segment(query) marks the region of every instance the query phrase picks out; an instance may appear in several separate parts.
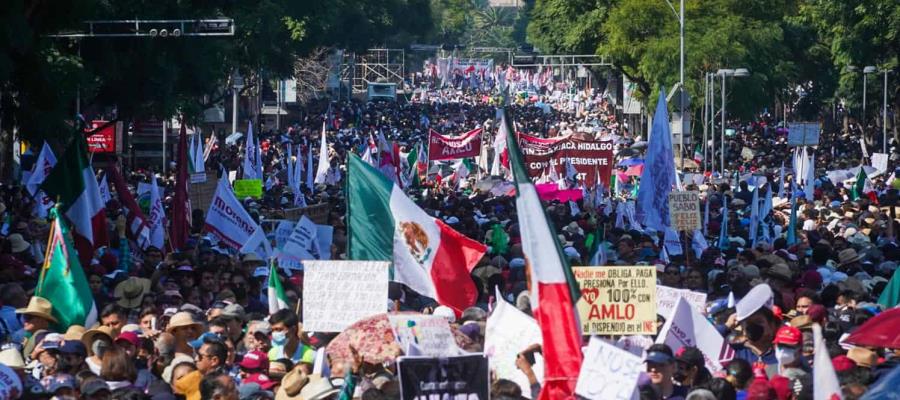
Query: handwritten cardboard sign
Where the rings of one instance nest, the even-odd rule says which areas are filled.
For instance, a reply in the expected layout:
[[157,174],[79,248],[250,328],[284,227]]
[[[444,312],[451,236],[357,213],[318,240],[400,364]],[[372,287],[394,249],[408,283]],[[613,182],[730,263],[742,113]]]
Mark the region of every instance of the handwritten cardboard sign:
[[262,179],[236,179],[233,183],[234,192],[236,197],[241,200],[247,197],[258,199],[262,196]]
[[[530,387],[527,376],[515,366],[517,355],[531,345],[542,343],[542,333],[535,320],[498,296],[498,300],[493,311],[486,321],[485,341],[484,345],[485,353],[489,359],[491,368],[498,378],[511,380],[523,388]],[[539,353],[535,353],[535,364],[531,367],[539,380],[543,378],[543,360]],[[523,390],[522,395],[530,399],[531,395],[529,390]]]
[[705,315],[706,311],[706,304],[707,294],[684,289],[679,289],[658,285],[657,288],[657,313],[667,319],[669,318],[679,298],[683,298],[700,313]]
[[638,377],[643,366],[641,358],[595,336],[590,341],[586,351],[575,389],[576,394],[588,399],[605,400],[630,400],[637,387]]
[[689,231],[697,229],[701,229],[701,220],[699,196],[699,192],[695,191],[674,191],[669,194],[669,209],[672,228],[677,231]]
[[388,272],[389,262],[373,261],[311,261],[304,261],[303,303],[303,316],[304,330],[320,332],[339,332],[355,322],[364,318],[387,311],[388,287]]
[[574,274],[580,286],[581,294],[577,307],[582,325],[582,332],[586,335],[626,335],[655,334],[657,317],[656,286],[656,268],[651,266],[624,266],[610,267],[573,267]]

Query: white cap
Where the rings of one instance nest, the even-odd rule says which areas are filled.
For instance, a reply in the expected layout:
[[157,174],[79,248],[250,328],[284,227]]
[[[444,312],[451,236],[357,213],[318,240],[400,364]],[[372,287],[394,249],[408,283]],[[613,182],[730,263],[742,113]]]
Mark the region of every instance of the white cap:
[[760,309],[764,307],[772,310],[774,303],[774,295],[772,290],[768,284],[760,284],[753,287],[736,305],[736,317],[739,322],[744,320]]
[[442,305],[434,309],[433,315],[443,317],[448,320],[449,323],[455,322],[456,318],[455,312],[451,308]]

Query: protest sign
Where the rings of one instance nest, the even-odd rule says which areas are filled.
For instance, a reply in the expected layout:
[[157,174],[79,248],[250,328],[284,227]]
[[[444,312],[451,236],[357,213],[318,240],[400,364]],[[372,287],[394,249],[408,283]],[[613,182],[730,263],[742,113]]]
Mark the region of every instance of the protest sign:
[[630,400],[637,387],[638,376],[643,368],[642,359],[595,336],[590,341],[587,349],[584,354],[584,358],[575,389],[575,393],[588,399],[607,400]]
[[316,243],[318,230],[316,225],[308,218],[304,214],[295,225],[293,230],[284,245],[284,252],[302,260],[311,259],[318,259],[317,254],[319,251],[319,245]]
[[800,122],[798,123],[791,123],[789,127],[788,140],[788,146],[814,146],[818,145],[820,132],[820,124],[817,122]]
[[489,378],[488,359],[482,354],[477,354],[440,358],[411,356],[399,357],[397,364],[401,396],[402,400],[446,399],[489,400]]
[[276,247],[279,249],[283,249],[289,238],[294,229],[294,222],[285,220],[281,220],[278,224],[275,230]]
[[684,289],[678,289],[660,285],[657,285],[657,313],[667,319],[669,318],[679,298],[683,298],[700,313],[705,315],[706,311],[706,304],[707,294]]
[[444,357],[460,354],[446,318],[430,315],[399,313],[401,314],[389,314],[388,318],[396,339],[406,353],[412,346],[421,354],[427,356]]
[[679,231],[690,231],[702,228],[700,209],[699,192],[695,191],[674,191],[669,193],[669,209],[672,229]]
[[647,348],[654,344],[653,340],[651,337],[643,335],[632,335],[628,336],[622,336],[614,343],[617,347],[643,359]]
[[331,248],[333,240],[333,227],[328,225],[316,225],[316,239],[317,237],[316,245],[318,246],[319,260],[327,260],[331,259]]
[[234,182],[234,190],[235,194],[239,199],[243,199],[247,197],[258,199],[262,196],[262,179],[236,179]]
[[24,394],[22,381],[17,373],[11,368],[5,365],[0,364],[0,399],[17,399]]
[[389,262],[373,261],[304,261],[303,302],[303,324],[305,331],[328,332],[339,332],[358,320],[387,311],[388,281],[388,272]]
[[218,180],[218,186],[207,213],[203,231],[210,232],[227,245],[236,249],[240,249],[248,243],[257,230],[262,230],[259,226],[250,216],[235,196],[227,180]]
[[586,335],[623,335],[656,334],[656,268],[651,266],[618,266],[616,267],[572,267],[581,289],[581,296],[577,303],[577,307],[582,325],[582,332]]
[[539,177],[550,167],[554,168],[559,176],[565,176],[565,167],[567,160],[578,173],[577,179],[590,187],[595,186],[597,175],[601,178],[604,186],[608,187],[613,165],[612,141],[603,141],[588,139],[583,136],[579,139],[574,135],[545,139],[519,133],[519,142],[530,177]]
[[703,353],[706,367],[713,373],[722,370],[722,361],[727,361],[733,359],[734,351],[712,324],[702,315],[683,297],[679,297],[672,313],[665,323],[657,338],[657,343],[664,343],[676,352],[684,346],[695,346]]
[[871,157],[871,162],[873,167],[875,168],[883,174],[887,172],[888,166],[888,154],[884,153],[873,153]]
[[[497,378],[508,379],[518,384],[523,389],[522,396],[531,399],[530,391],[524,389],[530,387],[527,376],[514,365],[518,354],[533,344],[542,344],[541,330],[535,320],[505,301],[498,294],[496,306],[486,322],[484,350],[489,359],[491,370],[495,373]],[[535,374],[540,380],[543,376],[543,360],[539,354],[535,354],[535,363],[532,367]]]
[[448,136],[442,135],[433,130],[430,130],[429,137],[429,145],[428,156],[430,161],[449,160],[478,156],[481,152],[482,138],[482,129],[478,128],[458,136]]

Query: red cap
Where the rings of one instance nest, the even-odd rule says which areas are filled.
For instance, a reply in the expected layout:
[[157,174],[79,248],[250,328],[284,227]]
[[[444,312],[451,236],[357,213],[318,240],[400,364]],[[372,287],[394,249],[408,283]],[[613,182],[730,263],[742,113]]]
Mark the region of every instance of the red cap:
[[266,371],[268,370],[268,358],[266,354],[262,352],[257,350],[253,350],[245,354],[239,364],[240,367],[244,369],[255,371],[259,370]]
[[773,343],[777,344],[781,344],[793,346],[799,346],[802,342],[802,334],[800,330],[794,327],[790,326],[782,326],[777,332],[775,337]]
[[811,304],[807,310],[807,315],[809,315],[813,322],[819,323],[823,323],[827,316],[827,312],[822,304]]
[[130,332],[121,332],[118,336],[115,341],[117,342],[122,341],[129,343],[138,349],[140,346],[140,341],[137,333],[129,331]]
[[271,390],[275,386],[277,382],[271,379],[266,375],[262,373],[253,373],[248,376],[242,380],[242,383],[256,383],[264,390]]
[[841,372],[849,370],[856,367],[856,363],[848,357],[844,355],[840,355],[833,358],[832,361],[835,372]]

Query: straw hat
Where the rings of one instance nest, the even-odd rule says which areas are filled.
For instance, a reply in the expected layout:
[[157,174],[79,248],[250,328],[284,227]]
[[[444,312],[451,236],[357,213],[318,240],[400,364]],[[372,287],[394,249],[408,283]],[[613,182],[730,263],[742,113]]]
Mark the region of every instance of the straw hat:
[[32,296],[26,308],[18,309],[17,308],[16,313],[26,315],[33,316],[45,319],[53,323],[57,323],[58,322],[56,318],[52,316],[52,312],[53,308],[51,303],[45,298],[37,296]]
[[308,384],[304,385],[300,392],[300,397],[304,400],[320,400],[328,398],[333,395],[340,392],[340,387],[336,387],[328,378],[325,378],[318,374],[310,376]]
[[202,327],[201,323],[195,320],[193,314],[185,311],[180,311],[182,312],[178,312],[172,316],[166,328],[166,332],[171,333],[175,328],[189,326],[193,326]]
[[23,236],[17,232],[13,234],[9,235],[7,239],[11,245],[11,249],[13,253],[19,253],[24,251],[30,248],[31,244],[25,240]]
[[71,340],[76,340],[80,341],[82,339],[86,329],[84,326],[78,325],[71,325],[67,330],[64,335],[64,340],[68,341]]
[[107,326],[98,326],[86,331],[82,336],[81,340],[85,347],[86,348],[88,357],[93,356],[93,352],[92,347],[93,343],[97,340],[102,336],[104,337],[111,343],[113,342],[112,333],[112,329]]
[[856,250],[852,248],[848,248],[839,252],[838,257],[839,265],[842,266],[856,262],[860,261],[863,257],[857,254]]
[[305,397],[301,397],[301,390],[310,382],[309,377],[298,368],[295,368],[286,374],[282,379],[281,384],[275,395],[275,400],[305,399]]
[[134,277],[129,277],[129,278],[117,284],[114,290],[114,297],[117,298],[117,304],[126,308],[134,308],[139,307],[142,303],[144,295],[150,290],[151,282],[149,279]]

